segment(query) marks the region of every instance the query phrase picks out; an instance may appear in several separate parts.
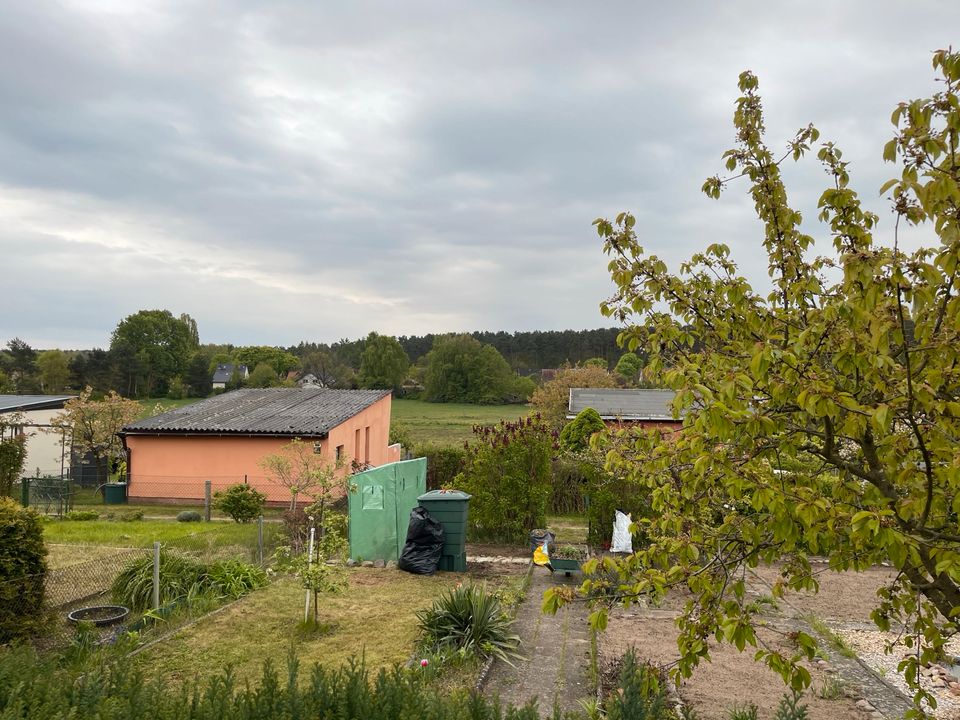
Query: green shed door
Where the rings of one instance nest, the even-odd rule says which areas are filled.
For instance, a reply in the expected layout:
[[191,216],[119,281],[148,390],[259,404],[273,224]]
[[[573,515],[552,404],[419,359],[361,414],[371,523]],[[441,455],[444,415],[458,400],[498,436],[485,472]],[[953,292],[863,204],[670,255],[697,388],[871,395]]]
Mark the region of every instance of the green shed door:
[[358,473],[350,478],[350,490],[348,500],[350,557],[356,560],[397,560],[404,544],[411,510],[418,505],[417,498],[425,491],[426,477],[426,458],[393,463]]
[[397,557],[402,550],[407,534],[411,510],[418,505],[418,497],[426,491],[426,457],[393,463],[396,469],[397,509],[396,525],[399,542],[398,546]]
[[354,475],[351,479],[351,490],[349,498],[349,531],[350,553],[354,559],[397,559],[396,549],[397,545],[396,519],[395,471],[389,466],[383,466]]

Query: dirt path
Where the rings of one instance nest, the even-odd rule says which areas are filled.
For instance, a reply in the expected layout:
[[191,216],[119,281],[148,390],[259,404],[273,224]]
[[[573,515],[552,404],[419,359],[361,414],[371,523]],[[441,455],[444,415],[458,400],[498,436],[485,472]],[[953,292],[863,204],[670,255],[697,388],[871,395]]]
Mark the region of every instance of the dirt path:
[[540,610],[544,591],[558,583],[577,585],[582,580],[577,573],[568,579],[560,572],[553,575],[543,568],[534,567],[528,594],[517,615],[515,629],[523,641],[522,651],[527,660],[515,662],[516,668],[497,660],[491,671],[485,686],[486,693],[491,696],[497,694],[503,702],[522,706],[532,699],[536,699],[541,716],[548,717],[556,704],[564,712],[581,710],[578,700],[592,698],[594,691],[589,677],[590,655],[590,640],[586,606],[582,603],[573,603],[565,607],[555,616],[544,616]]

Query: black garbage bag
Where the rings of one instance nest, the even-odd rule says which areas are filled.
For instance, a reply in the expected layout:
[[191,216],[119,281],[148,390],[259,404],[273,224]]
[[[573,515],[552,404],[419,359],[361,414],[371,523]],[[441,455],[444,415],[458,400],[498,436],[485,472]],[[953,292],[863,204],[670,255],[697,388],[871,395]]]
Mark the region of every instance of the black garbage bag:
[[439,564],[445,537],[442,524],[430,515],[427,509],[417,506],[411,512],[406,541],[398,562],[399,569],[416,574],[422,574],[429,575],[435,572]]

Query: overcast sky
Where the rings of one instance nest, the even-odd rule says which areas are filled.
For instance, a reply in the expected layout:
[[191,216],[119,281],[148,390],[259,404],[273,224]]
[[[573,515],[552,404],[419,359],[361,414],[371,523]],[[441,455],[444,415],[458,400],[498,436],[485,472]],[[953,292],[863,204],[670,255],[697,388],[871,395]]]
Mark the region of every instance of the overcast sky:
[[[106,347],[117,321],[138,310],[161,308],[195,317],[203,341],[280,345],[361,337],[372,330],[393,335],[454,331],[608,327],[597,306],[613,290],[591,221],[626,209],[636,212],[643,245],[673,265],[711,242],[727,242],[749,278],[762,287],[767,270],[759,251],[762,233],[741,184],[715,202],[699,193],[704,178],[721,170],[720,154],[733,143],[732,114],[738,72],[751,68],[760,78],[771,146],[781,148],[796,129],[812,121],[851,159],[853,182],[889,233],[890,215],[876,190],[895,170],[880,160],[894,104],[935,91],[930,51],[960,42],[959,2],[484,2],[177,2],[173,0],[6,0],[0,18],[0,345],[16,335],[38,348]],[[786,170],[791,198],[811,222],[825,176],[813,157]],[[823,239],[823,229],[811,223],[807,231]]]

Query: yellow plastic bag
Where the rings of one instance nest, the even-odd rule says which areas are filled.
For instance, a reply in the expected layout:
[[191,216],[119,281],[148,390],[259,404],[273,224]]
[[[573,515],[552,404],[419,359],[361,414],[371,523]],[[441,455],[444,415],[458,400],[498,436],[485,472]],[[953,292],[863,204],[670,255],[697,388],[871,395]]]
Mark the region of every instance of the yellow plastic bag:
[[545,567],[553,573],[554,570],[550,562],[548,544],[549,543],[545,542],[542,546],[538,546],[534,551],[533,556],[533,560],[534,564]]

